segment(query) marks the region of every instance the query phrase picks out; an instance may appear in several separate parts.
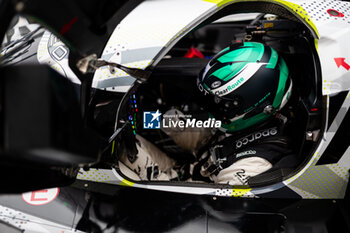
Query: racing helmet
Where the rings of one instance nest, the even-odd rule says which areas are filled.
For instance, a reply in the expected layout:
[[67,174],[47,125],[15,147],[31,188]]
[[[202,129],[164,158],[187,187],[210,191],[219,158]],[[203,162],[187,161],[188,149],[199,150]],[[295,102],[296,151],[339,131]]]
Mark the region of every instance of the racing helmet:
[[200,92],[201,101],[211,117],[222,121],[222,130],[229,133],[239,131],[263,122],[276,113],[286,104],[290,96],[292,85],[287,65],[283,58],[271,47],[257,42],[244,42],[239,43],[235,43],[224,49],[211,59],[204,69],[202,70],[197,78],[197,86]]

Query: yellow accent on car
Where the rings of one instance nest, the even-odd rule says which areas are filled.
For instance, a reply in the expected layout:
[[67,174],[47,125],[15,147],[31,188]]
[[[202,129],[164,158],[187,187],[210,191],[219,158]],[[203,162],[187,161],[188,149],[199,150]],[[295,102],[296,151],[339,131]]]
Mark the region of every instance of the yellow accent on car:
[[231,196],[236,197],[241,197],[248,193],[251,189],[252,188],[248,188],[246,189],[232,189],[232,191]]
[[115,139],[112,144],[111,154],[115,153],[114,152],[115,146]]
[[316,51],[319,53],[318,46],[318,39],[314,39]]
[[305,10],[300,6],[294,3],[286,1],[287,0],[202,0],[204,1],[213,3],[217,5],[217,8],[221,9],[222,7],[232,3],[245,2],[255,2],[259,1],[260,2],[265,2],[274,3],[284,7],[289,10],[296,16],[301,20],[311,29],[312,29],[317,39],[318,38],[319,38],[318,30],[312,21],[311,18]]
[[130,187],[134,185],[134,183],[125,179],[124,178],[120,184],[122,186],[126,186]]

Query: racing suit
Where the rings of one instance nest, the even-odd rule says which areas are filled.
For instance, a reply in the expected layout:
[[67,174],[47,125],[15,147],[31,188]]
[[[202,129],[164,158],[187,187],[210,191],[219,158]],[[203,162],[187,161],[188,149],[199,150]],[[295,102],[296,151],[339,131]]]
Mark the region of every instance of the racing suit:
[[130,178],[134,180],[146,180],[163,181],[168,180],[177,179],[177,172],[173,168],[176,162],[155,146],[140,135],[136,135],[136,148],[138,153],[135,157],[131,157],[126,154],[122,154],[119,160],[119,168],[123,174]]
[[[191,178],[185,180],[188,182],[197,182],[201,181],[235,185],[246,185],[250,177],[252,177],[271,169],[286,168],[291,168],[296,166],[296,158],[291,140],[287,135],[285,124],[278,119],[273,119],[254,128],[254,130],[245,131],[232,135],[221,135],[219,139],[200,156],[202,150],[198,148],[211,138],[215,138],[210,130],[203,129],[194,131],[187,129],[180,131],[176,128],[171,130],[165,130],[166,134],[173,139],[177,146],[197,156],[197,161],[188,167]],[[184,180],[178,177],[181,172],[175,168],[176,161],[160,150],[154,145],[139,135],[136,135],[138,153],[135,160],[131,160],[124,156],[120,160],[126,167],[135,172],[137,177],[141,180]],[[131,174],[127,175],[128,170],[126,168],[121,171],[130,178]]]
[[[169,129],[161,129],[168,136],[162,140],[153,141],[151,142],[138,134],[136,136],[136,144],[137,154],[135,157],[131,157],[124,153],[120,158],[119,163],[119,168],[123,174],[135,180],[151,180],[155,181],[176,180],[187,180],[189,175],[189,166],[184,165],[184,161],[186,163],[195,157],[198,149],[206,143],[211,136],[211,132],[204,129],[198,129],[194,130],[188,129],[181,129],[177,127]],[[171,109],[164,114],[172,117],[167,118],[177,122],[183,114],[177,110]],[[169,155],[171,154],[177,154],[177,161]],[[179,155],[183,155],[180,159]]]
[[274,119],[256,128],[252,131],[229,136],[218,142],[203,154],[200,161],[196,166],[193,172],[193,177],[208,177],[215,183],[235,185],[246,185],[250,177],[252,177],[271,169],[286,168],[291,168],[296,166],[296,158],[291,139],[286,133],[285,124],[280,122],[278,119]]

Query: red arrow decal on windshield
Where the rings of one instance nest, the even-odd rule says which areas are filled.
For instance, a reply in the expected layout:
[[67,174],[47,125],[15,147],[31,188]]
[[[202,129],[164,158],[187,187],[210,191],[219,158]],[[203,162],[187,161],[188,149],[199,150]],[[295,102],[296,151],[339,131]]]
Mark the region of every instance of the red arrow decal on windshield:
[[345,62],[345,58],[334,58],[335,61],[337,66],[338,66],[338,69],[341,65],[342,66],[347,70],[350,70],[350,65]]

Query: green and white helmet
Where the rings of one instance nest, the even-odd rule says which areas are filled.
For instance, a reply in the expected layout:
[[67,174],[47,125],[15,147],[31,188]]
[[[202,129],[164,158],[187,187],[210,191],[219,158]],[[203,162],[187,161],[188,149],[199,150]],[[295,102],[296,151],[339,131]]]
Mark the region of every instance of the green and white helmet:
[[272,48],[261,43],[254,42],[235,43],[220,52],[214,57],[210,61],[197,78],[197,85],[201,94],[202,101],[206,107],[211,116],[217,119],[223,120],[222,128],[227,132],[235,132],[253,126],[266,120],[273,115],[286,104],[290,95],[292,87],[292,83],[289,74],[288,68],[283,58]]

